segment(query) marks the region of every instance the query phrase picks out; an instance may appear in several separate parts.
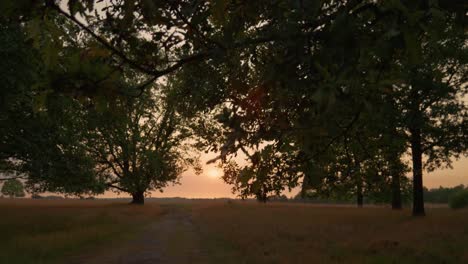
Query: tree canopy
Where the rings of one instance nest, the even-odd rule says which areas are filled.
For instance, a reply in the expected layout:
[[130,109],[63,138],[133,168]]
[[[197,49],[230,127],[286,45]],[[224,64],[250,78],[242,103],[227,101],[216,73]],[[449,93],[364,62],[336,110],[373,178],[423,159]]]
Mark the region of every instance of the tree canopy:
[[170,92],[165,93],[161,92],[155,93],[146,91],[136,98],[123,97],[110,102],[106,108],[89,112],[87,119],[87,129],[85,133],[83,143],[87,153],[95,163],[95,174],[104,181],[106,186],[117,191],[127,192],[132,195],[134,203],[143,203],[144,192],[154,190],[161,190],[171,182],[176,183],[184,170],[189,166],[198,167],[198,158],[191,148],[189,140],[192,136],[186,120],[176,110],[173,102],[175,98],[171,96]]
[[[86,189],[98,192],[111,187],[132,193],[161,188],[177,178],[181,157],[178,148],[185,137],[197,135],[196,146],[201,150],[218,152],[218,157],[212,162],[220,162],[226,172],[223,178],[242,197],[256,196],[260,201],[302,184],[304,191],[311,188],[320,191],[343,189],[361,201],[363,195],[391,193],[393,208],[401,208],[401,192],[405,185],[408,167],[413,171],[413,215],[424,215],[423,171],[451,165],[451,160],[467,153],[467,106],[464,100],[467,90],[466,8],[463,1],[394,0],[390,1],[347,0],[299,1],[235,1],[221,0],[199,1],[97,1],[81,0],[59,1],[8,1],[1,2],[2,51],[13,64],[1,63],[9,82],[1,92],[8,102],[2,110],[2,161],[15,159],[40,185],[69,192],[80,192]],[[232,157],[245,156],[246,164],[237,164]],[[76,182],[71,189],[61,188],[73,178]],[[402,161],[405,154],[412,154],[410,165]],[[23,120],[18,127],[12,120]]]

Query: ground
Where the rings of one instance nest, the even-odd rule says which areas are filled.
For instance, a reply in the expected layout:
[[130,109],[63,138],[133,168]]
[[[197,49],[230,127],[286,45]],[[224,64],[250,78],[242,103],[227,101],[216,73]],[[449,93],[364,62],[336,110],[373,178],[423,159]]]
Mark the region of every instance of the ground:
[[331,206],[283,203],[260,204],[253,202],[231,201],[202,201],[158,200],[149,202],[143,206],[128,205],[125,201],[81,201],[75,200],[43,201],[2,199],[0,203],[1,217],[0,263],[224,263],[450,263],[468,263],[468,224],[468,210],[453,210],[446,208],[429,208],[427,217],[411,218],[409,210],[396,212],[384,207],[355,208],[347,206]]

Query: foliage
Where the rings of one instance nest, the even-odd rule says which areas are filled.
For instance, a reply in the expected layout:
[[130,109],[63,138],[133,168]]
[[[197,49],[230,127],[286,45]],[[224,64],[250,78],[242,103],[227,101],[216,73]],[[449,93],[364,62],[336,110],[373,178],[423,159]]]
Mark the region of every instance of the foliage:
[[[103,192],[102,184],[96,183],[91,169],[93,165],[81,148],[75,147],[80,140],[76,118],[78,100],[50,89],[50,78],[53,72],[46,70],[37,51],[26,36],[25,29],[17,24],[1,21],[2,30],[0,34],[0,48],[3,59],[0,64],[3,83],[1,90],[0,135],[2,170],[15,170],[25,173],[28,177],[26,185],[34,191],[51,191],[71,193],[81,193],[85,192],[98,193]],[[56,68],[63,68],[66,64],[55,64]]]
[[[31,21],[31,23],[46,23],[44,30],[35,29],[31,32],[33,24],[25,27],[9,22],[2,23],[1,43],[3,60],[1,64],[6,82],[2,89],[2,103],[0,128],[2,169],[20,170],[28,175],[27,186],[36,192],[50,191],[80,195],[101,193],[111,185],[130,192],[140,191],[142,196],[147,189],[160,189],[169,181],[175,181],[186,164],[196,164],[196,159],[183,156],[187,150],[180,146],[182,140],[190,136],[182,128],[181,119],[168,102],[163,103],[164,94],[160,91],[159,98],[148,96],[152,91],[147,92],[134,99],[125,97],[135,95],[135,91],[130,85],[126,85],[124,80],[137,79],[142,76],[130,71],[125,72],[112,66],[106,52],[98,47],[88,37],[79,37],[66,18],[48,13],[46,21]],[[118,185],[115,176],[109,170],[108,156],[115,148],[125,148],[125,153],[114,162],[121,163],[130,162],[131,172],[142,176],[124,176],[123,186]],[[126,128],[138,126],[141,121],[141,130],[132,130],[132,138],[126,138]],[[144,177],[137,183],[127,178]],[[60,31],[68,33],[67,38],[57,35]],[[136,165],[132,161],[139,163],[139,172],[134,172]],[[133,145],[134,149],[127,150],[127,144]],[[129,153],[136,151],[141,158]],[[42,45],[55,45],[50,49]]]
[[28,123],[23,123],[17,135],[20,139],[21,146],[16,148],[15,159],[19,160],[19,169],[28,175],[27,186],[34,192],[41,192],[48,191],[75,194],[87,193],[91,194],[104,192],[105,187],[102,180],[96,179],[94,171],[95,162],[87,154],[83,144],[83,124],[79,115],[80,103],[76,100],[67,96],[58,94],[49,97],[43,111],[39,113]]
[[253,194],[260,201],[266,202],[269,196],[279,196],[285,188],[291,189],[297,181],[297,178],[301,176],[300,172],[294,173],[297,169],[294,156],[287,153],[278,151],[274,146],[269,145],[264,148],[258,150],[248,158],[252,161],[252,165],[240,167],[235,161],[223,165],[224,173],[223,178],[225,182],[233,185],[233,191],[238,192],[242,198],[246,198]]
[[465,189],[465,185],[457,185],[459,186],[449,187],[443,187],[441,186],[438,188],[429,189],[425,188],[424,191],[424,197],[426,202],[431,203],[446,203],[448,204],[451,197],[455,194]]
[[22,182],[16,179],[9,179],[4,182],[1,190],[2,194],[3,194],[10,197],[10,198],[17,197],[24,197],[25,195]]
[[176,112],[173,106],[173,98],[167,88],[161,86],[158,92],[147,91],[136,98],[124,97],[118,98],[108,104],[104,109],[90,110],[87,114],[84,146],[88,156],[92,158],[96,165],[94,171],[97,177],[103,180],[108,187],[142,197],[146,191],[161,190],[169,183],[176,183],[180,175],[188,166],[197,165],[197,157],[192,153],[188,140],[192,134],[185,124],[186,120]]
[[458,209],[468,207],[468,190],[466,189],[459,191],[451,196],[449,202],[449,206],[453,209]]
[[[375,123],[389,126],[371,129],[364,128],[360,130],[374,137],[376,142],[382,141],[378,136],[384,134],[387,146],[365,146],[379,152],[380,160],[388,163],[387,167],[403,167],[390,173],[401,177],[405,170],[400,159],[409,146],[409,129],[424,120],[424,153],[430,157],[425,167],[429,169],[450,164],[450,158],[466,152],[463,133],[466,121],[466,108],[459,100],[466,91],[463,85],[465,49],[463,45],[463,30],[460,23],[460,13],[451,6],[435,3],[428,4],[393,1],[361,2],[357,1],[329,2],[325,1],[318,5],[307,3],[285,6],[263,3],[242,4],[238,9],[228,4],[226,8],[224,37],[239,41],[245,40],[258,41],[252,46],[239,46],[234,50],[229,50],[229,57],[221,59],[213,58],[209,65],[205,65],[206,72],[199,71],[194,65],[188,65],[181,70],[186,89],[192,89],[193,84],[200,84],[195,102],[206,100],[216,92],[224,96],[224,104],[212,111],[224,128],[222,136],[210,140],[209,149],[220,152],[220,160],[230,160],[228,156],[245,155],[250,168],[240,169],[235,181],[231,175],[226,178],[242,196],[253,195],[260,189],[265,193],[278,191],[299,184],[296,180],[303,177],[307,163],[323,155],[323,151],[342,139],[354,140],[354,134],[347,134],[358,123],[354,120],[363,118],[362,126]],[[258,171],[257,157],[269,148],[277,151],[268,151],[271,156],[262,160],[268,162],[282,155],[295,160],[293,170],[288,162],[274,170],[283,173],[266,177]],[[431,109],[423,119],[415,121],[413,111],[415,98],[439,103],[431,104]],[[425,85],[415,87],[413,81],[417,80]],[[396,137],[398,142],[393,148],[390,143]],[[443,65],[452,65],[454,70],[448,69]],[[398,115],[390,121],[385,118]],[[211,80],[205,80],[202,76],[209,76]],[[210,87],[212,92],[203,93]],[[288,154],[277,153],[283,150]]]
[[[395,198],[401,190],[400,182],[407,168],[401,157],[411,148],[414,185],[415,214],[423,214],[423,169],[431,170],[450,165],[452,160],[466,154],[467,107],[461,100],[467,93],[465,11],[462,1],[333,1],[188,1],[112,1],[104,5],[98,1],[80,0],[64,2],[56,1],[8,1],[2,1],[1,20],[19,27],[41,63],[39,68],[32,67],[32,72],[41,74],[26,86],[38,88],[28,96],[34,100],[33,112],[49,112],[49,98],[67,96],[77,106],[66,119],[82,128],[83,107],[107,109],[111,104],[124,104],[120,96],[142,96],[157,81],[172,84],[174,96],[185,99],[171,105],[177,113],[196,121],[188,126],[202,138],[196,145],[202,149],[220,153],[214,161],[220,161],[226,172],[225,179],[241,197],[255,196],[261,200],[287,189],[309,182],[322,183],[323,188],[338,188],[361,197],[365,192],[386,193],[390,184]],[[27,169],[45,177],[50,172],[58,178],[69,169],[82,168],[75,179],[91,179],[91,168],[96,168],[96,160],[90,158],[85,147],[69,148],[65,146],[85,146],[83,133],[75,133],[63,119],[47,117],[15,131],[29,131],[36,126],[42,135],[65,136],[60,143],[43,140],[27,146],[55,145],[43,159],[38,154],[14,145],[7,147],[2,160],[13,157],[22,158]],[[236,165],[233,159],[237,154],[247,160],[242,166]],[[53,160],[57,167],[46,168],[47,160]],[[72,160],[75,165],[57,166],[66,160]],[[29,116],[31,106],[21,107]],[[101,128],[99,120],[94,128]],[[106,172],[99,179],[108,178]]]
[[[312,188],[308,188],[307,190],[298,192],[295,197],[296,200],[308,202],[329,203],[329,202],[336,203],[356,203],[356,188],[350,188],[347,186],[338,184],[334,186],[326,188],[323,186]],[[392,195],[391,183],[385,182],[383,183],[378,180],[376,181],[369,181],[369,179],[367,184],[363,186],[363,204],[388,204],[392,202]],[[403,205],[411,203],[412,195],[412,188],[410,180],[406,177],[401,177],[401,201]],[[430,198],[425,200],[428,202],[433,202]]]
[[398,123],[402,131],[408,135],[406,139],[409,147],[411,149],[414,193],[413,210],[413,215],[424,215],[423,184],[423,170],[431,171],[441,167],[450,167],[453,159],[467,154],[467,140],[466,133],[468,109],[463,99],[468,91],[466,84],[467,70],[466,66],[468,50],[465,43],[466,35],[465,30],[458,24],[457,16],[449,12],[443,13],[436,12],[431,14],[427,29],[414,29],[410,22],[409,27],[403,27],[410,31],[405,35],[412,34],[418,37],[417,42],[406,37],[407,54],[395,54],[394,61],[387,74],[399,80],[393,82],[387,96],[392,99],[400,113]]

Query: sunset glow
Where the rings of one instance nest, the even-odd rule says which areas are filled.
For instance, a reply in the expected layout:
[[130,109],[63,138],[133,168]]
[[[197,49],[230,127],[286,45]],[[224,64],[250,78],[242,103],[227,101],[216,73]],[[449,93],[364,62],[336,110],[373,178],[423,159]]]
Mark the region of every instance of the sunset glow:
[[210,178],[220,178],[222,175],[222,171],[218,168],[208,168],[206,172],[206,175]]

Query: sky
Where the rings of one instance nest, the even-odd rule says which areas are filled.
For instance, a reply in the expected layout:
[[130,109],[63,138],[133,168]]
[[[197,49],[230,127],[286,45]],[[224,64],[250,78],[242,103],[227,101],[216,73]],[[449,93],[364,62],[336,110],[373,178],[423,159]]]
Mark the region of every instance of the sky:
[[[204,171],[201,175],[197,175],[191,170],[186,171],[182,176],[179,185],[170,186],[166,187],[162,193],[158,191],[151,193],[151,197],[175,197],[198,198],[234,198],[237,196],[231,192],[231,186],[224,183],[220,177],[223,173],[214,164],[204,165]],[[440,169],[433,172],[424,174],[424,186],[431,188],[436,188],[440,186],[447,187],[452,187],[461,184],[468,185],[468,157],[464,157],[453,163],[453,169]],[[288,197],[295,196],[299,190],[299,187],[291,191],[285,193]],[[117,195],[111,192],[109,192],[99,197],[117,197]],[[203,160],[206,161],[214,157],[213,153],[202,157]],[[121,194],[120,197],[128,197],[128,194]]]

